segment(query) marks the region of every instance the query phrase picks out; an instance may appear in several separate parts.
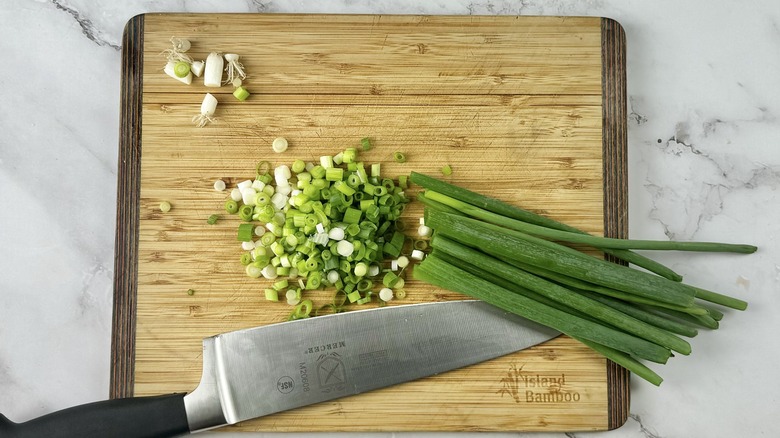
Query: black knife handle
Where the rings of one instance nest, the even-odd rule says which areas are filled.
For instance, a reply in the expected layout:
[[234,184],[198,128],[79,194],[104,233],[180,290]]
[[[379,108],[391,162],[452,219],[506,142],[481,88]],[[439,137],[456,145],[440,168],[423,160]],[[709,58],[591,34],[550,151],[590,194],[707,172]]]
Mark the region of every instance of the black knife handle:
[[62,410],[22,423],[13,423],[0,413],[0,438],[109,438],[158,438],[179,436],[190,433],[183,399],[184,393],[159,396],[117,399],[87,404]]

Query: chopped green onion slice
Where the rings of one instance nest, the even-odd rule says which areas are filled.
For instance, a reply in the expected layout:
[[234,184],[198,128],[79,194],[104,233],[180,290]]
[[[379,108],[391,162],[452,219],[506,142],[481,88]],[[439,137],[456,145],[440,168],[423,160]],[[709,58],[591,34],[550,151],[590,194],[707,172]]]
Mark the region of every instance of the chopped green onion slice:
[[379,291],[379,297],[381,301],[386,302],[392,300],[394,295],[393,290],[389,288],[384,288]]
[[208,217],[207,222],[210,225],[214,225],[219,220],[219,216],[215,214],[213,214]]
[[354,148],[346,148],[342,155],[342,159],[343,163],[348,164],[354,163],[355,160],[357,156],[357,150]]
[[238,228],[237,240],[244,242],[248,242],[252,241],[253,231],[253,224],[249,223],[241,223]]
[[[282,137],[277,137],[279,138],[274,139],[272,143],[272,150],[277,153],[281,153],[287,150],[288,146],[288,143],[286,139]],[[282,166],[285,167],[286,169],[286,166]]]
[[[303,173],[305,170],[305,163],[303,160],[297,159],[299,160],[295,160],[291,167],[292,172],[299,174]],[[302,175],[298,175],[298,179],[300,180]]]
[[350,224],[355,224],[359,223],[363,212],[359,209],[348,207],[344,213],[343,222]]
[[395,151],[393,155],[394,160],[398,163],[402,163],[406,162],[406,158],[405,154],[399,151]]
[[247,222],[252,220],[252,216],[254,212],[254,210],[253,206],[248,205],[244,204],[246,205],[242,205],[239,209],[239,216],[242,220],[247,221]]
[[366,137],[361,139],[361,144],[363,148],[363,151],[367,151],[372,149],[372,145],[370,139]]
[[444,166],[441,169],[442,174],[446,176],[450,176],[452,173],[452,169],[450,165],[448,164]]
[[277,301],[279,300],[278,295],[278,291],[274,289],[265,289],[264,294],[265,292],[265,299],[269,301]]
[[250,93],[242,86],[238,86],[233,93],[233,94],[236,99],[240,101],[245,101],[250,95]]
[[395,287],[399,279],[399,277],[392,272],[387,272],[384,277],[383,280],[383,284],[387,287],[391,288]]
[[246,266],[246,273],[249,277],[254,278],[259,278],[262,274],[262,268],[259,267],[254,264],[250,264]]
[[362,277],[366,275],[368,271],[368,266],[365,262],[361,262],[356,264],[354,270],[354,274],[359,277]]
[[259,175],[268,175],[271,169],[271,165],[269,161],[263,160],[265,161],[260,161],[256,166],[256,174]]
[[357,283],[356,289],[360,292],[366,292],[370,293],[373,283],[371,280],[365,278],[361,280]]
[[305,299],[298,304],[295,309],[294,313],[297,319],[308,317],[310,315],[313,305],[312,301],[309,299]]
[[311,174],[314,179],[320,179],[324,178],[326,173],[326,169],[322,166],[318,165],[313,167],[310,171]]
[[413,245],[414,249],[423,251],[427,249],[428,247],[428,242],[424,240],[415,240]]
[[337,167],[331,167],[326,169],[325,178],[328,181],[342,181],[344,177],[344,169]]
[[334,306],[339,307],[343,306],[345,303],[347,299],[347,294],[342,290],[337,290],[335,295],[333,301]]
[[183,61],[175,62],[173,69],[174,73],[177,77],[182,78],[186,77],[191,71],[191,67],[189,63]]

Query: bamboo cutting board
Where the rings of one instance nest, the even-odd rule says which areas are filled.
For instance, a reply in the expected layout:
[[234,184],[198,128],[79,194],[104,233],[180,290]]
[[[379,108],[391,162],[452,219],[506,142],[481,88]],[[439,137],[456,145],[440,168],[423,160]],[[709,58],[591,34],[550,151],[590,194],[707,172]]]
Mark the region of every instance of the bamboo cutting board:
[[[132,18],[124,33],[111,397],[192,391],[201,377],[201,338],[223,332],[284,321],[291,309],[285,304],[264,301],[262,291],[268,284],[245,277],[235,236],[238,218],[225,216],[215,226],[206,225],[208,215],[220,212],[226,196],[211,187],[220,177],[230,185],[253,176],[257,161],[289,164],[297,158],[313,161],[371,137],[376,148],[360,156],[366,163],[381,162],[384,175],[395,176],[414,170],[436,176],[444,163],[453,166],[451,181],[593,232],[618,237],[627,236],[624,32],[614,20],[598,18],[473,16],[268,15],[262,14],[147,14]],[[628,373],[563,335],[538,347],[467,368],[373,392],[245,422],[233,428],[246,431],[559,431],[611,429],[622,425],[628,415]],[[253,95],[243,103],[232,98],[232,87],[206,89],[197,78],[188,87],[164,75],[162,54],[173,35],[192,41],[191,55],[203,60],[209,52],[238,53],[250,76],[244,83]],[[456,294],[409,280],[406,298],[392,305],[464,298]],[[200,129],[191,124],[206,91],[219,99],[216,122]],[[288,138],[291,148],[284,154],[272,154],[270,144],[278,135]],[[411,203],[403,218],[411,226],[421,214],[421,206]],[[404,151],[409,159],[402,165],[391,161],[393,151]],[[158,206],[164,199],[174,206],[168,214],[160,214]]]

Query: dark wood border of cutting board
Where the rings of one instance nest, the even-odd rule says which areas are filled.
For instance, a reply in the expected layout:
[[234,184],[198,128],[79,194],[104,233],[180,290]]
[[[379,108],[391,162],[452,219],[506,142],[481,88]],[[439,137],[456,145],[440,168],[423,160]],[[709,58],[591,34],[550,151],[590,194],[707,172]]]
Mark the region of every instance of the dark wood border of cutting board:
[[128,21],[123,32],[121,63],[122,69],[120,92],[120,116],[117,176],[117,205],[114,274],[114,299],[112,323],[111,363],[109,397],[113,399],[133,396],[135,345],[137,278],[137,256],[139,237],[141,138],[143,43],[144,15],[137,15]]
[[[612,19],[602,18],[601,23],[602,51],[602,134],[604,199],[603,206],[604,234],[609,237],[628,238],[627,140],[626,63],[626,44],[625,33],[621,25]],[[630,403],[629,372],[608,359],[607,364],[608,426],[610,430],[622,426],[628,418]],[[609,259],[614,262],[618,260]]]
[[[134,372],[136,306],[140,184],[142,76],[144,16],[138,15],[129,20],[124,30],[122,45],[122,63],[117,201],[114,276],[114,296],[109,397],[114,399],[133,396]],[[602,116],[604,199],[604,234],[611,237],[628,237],[627,182],[627,116],[626,109],[625,32],[615,20],[603,18],[601,22],[602,38],[602,79],[603,99]],[[608,428],[613,429],[622,426],[628,417],[630,402],[629,371],[607,360]]]

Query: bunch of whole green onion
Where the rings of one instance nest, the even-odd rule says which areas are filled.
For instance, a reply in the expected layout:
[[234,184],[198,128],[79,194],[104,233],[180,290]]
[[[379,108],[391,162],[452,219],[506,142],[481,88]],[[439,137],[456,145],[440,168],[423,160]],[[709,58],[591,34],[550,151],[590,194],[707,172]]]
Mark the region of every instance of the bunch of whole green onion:
[[[425,204],[425,225],[433,229],[432,253],[414,269],[414,278],[447,289],[477,298],[567,334],[655,385],[661,384],[662,378],[639,360],[664,363],[676,352],[685,355],[691,354],[691,345],[681,337],[695,337],[698,328],[717,329],[724,313],[711,304],[744,311],[748,303],[738,299],[682,283],[682,277],[668,268],[630,251],[634,249],[647,249],[750,253],[757,249],[751,245],[704,242],[681,242],[613,239],[593,236],[566,225],[488,197],[419,173],[412,173],[410,180],[426,189],[417,198]],[[609,262],[575,250],[558,242],[583,244],[645,268],[648,272]]]

